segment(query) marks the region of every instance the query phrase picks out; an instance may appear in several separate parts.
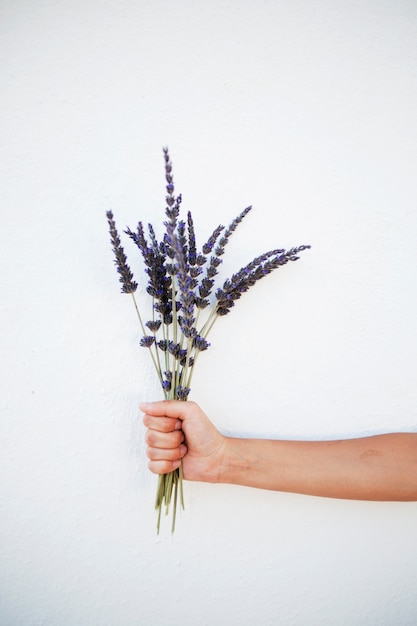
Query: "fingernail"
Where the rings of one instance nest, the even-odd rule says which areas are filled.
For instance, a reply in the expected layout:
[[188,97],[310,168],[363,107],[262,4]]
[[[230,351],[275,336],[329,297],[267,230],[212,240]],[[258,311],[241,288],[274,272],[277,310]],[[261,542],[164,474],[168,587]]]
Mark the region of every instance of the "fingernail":
[[173,461],[173,468],[176,469],[181,466],[181,460],[175,460],[177,461]]

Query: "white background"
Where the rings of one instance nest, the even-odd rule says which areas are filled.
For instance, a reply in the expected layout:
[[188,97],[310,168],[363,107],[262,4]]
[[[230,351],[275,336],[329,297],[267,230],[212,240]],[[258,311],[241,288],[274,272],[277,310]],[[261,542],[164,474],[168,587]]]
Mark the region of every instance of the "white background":
[[[111,208],[121,229],[142,219],[161,229],[164,207],[163,145],[170,147],[177,190],[193,213],[200,245],[218,223],[228,224],[248,203],[255,207],[229,243],[222,271],[226,276],[264,250],[307,243],[313,248],[254,287],[212,331],[212,347],[199,361],[191,393],[223,432],[268,437],[324,439],[417,429],[416,283],[417,271],[417,4],[412,0],[339,1],[227,0],[70,0],[2,0],[0,7],[1,55],[1,334],[2,338],[0,622],[6,626],[127,626],[412,625],[417,620],[417,504],[350,502],[187,482],[185,507],[173,538],[166,523],[157,538],[153,505],[156,478],[148,472],[138,401],[162,397],[145,350],[138,348],[140,333],[129,296],[120,295],[104,215]],[[143,271],[128,240],[124,246],[137,272]]]

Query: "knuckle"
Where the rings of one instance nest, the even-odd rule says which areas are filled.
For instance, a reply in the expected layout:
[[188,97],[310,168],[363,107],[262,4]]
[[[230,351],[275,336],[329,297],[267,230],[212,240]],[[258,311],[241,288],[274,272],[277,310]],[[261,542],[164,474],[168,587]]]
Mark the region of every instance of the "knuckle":
[[145,441],[148,445],[149,444],[153,443],[153,436],[152,431],[148,430],[147,430],[145,434]]
[[174,460],[175,456],[175,450],[169,449],[165,449],[163,452],[163,454],[161,460],[165,461],[166,462]]
[[172,438],[173,440],[173,445],[175,446],[179,446],[182,442],[184,438],[183,432],[175,431]]
[[173,430],[172,419],[170,418],[162,418],[159,425],[162,432],[170,432]]
[[148,467],[151,472],[156,474],[160,473],[158,466],[153,462],[152,461],[148,463]]
[[170,465],[168,462],[160,461],[152,462],[148,463],[148,469],[155,474],[165,474],[172,470],[171,469]]

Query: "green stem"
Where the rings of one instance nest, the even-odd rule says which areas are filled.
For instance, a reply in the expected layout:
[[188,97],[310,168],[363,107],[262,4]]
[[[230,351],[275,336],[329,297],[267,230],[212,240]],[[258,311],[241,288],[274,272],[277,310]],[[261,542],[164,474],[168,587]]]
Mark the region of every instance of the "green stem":
[[141,317],[137,302],[133,291],[131,294],[137,315],[142,331],[143,335],[146,335],[146,331]]
[[[173,336],[173,340],[174,346],[177,344],[178,326],[176,300],[175,275],[173,275],[171,285],[172,312]],[[173,354],[172,357],[172,368],[171,395],[171,399],[175,399],[175,391],[177,387],[178,383],[178,361]]]
[[194,363],[190,368],[190,361],[192,349],[192,339],[188,337],[187,342],[187,350],[186,361],[183,369],[182,378],[183,386],[189,387],[188,381],[191,379],[191,373],[193,369],[195,361],[195,355],[194,358]]
[[[159,378],[162,384],[162,372],[160,366],[157,361],[158,355],[155,356],[151,346],[149,350],[154,366]],[[140,313],[134,293],[132,291],[132,297],[135,308],[141,328],[144,336],[147,334]],[[154,344],[155,353],[157,353],[157,346]]]
[[[204,334],[201,334],[202,337],[206,339],[214,325],[218,317],[218,315],[216,312],[215,315],[208,326],[208,327]],[[208,322],[212,316],[211,314],[205,325],[206,327],[208,323]]]
[[[160,375],[160,379],[162,383],[162,370],[160,357],[159,352],[159,350],[157,346],[157,336],[155,331],[154,333],[154,338],[155,352],[158,364],[158,368]],[[155,305],[155,300],[153,297],[152,302],[152,318],[155,323],[155,310],[154,303]],[[162,323],[161,315],[160,313],[159,316],[160,320]]]
[[[169,339],[169,328],[167,324],[163,323],[162,328],[163,335],[163,339],[167,346]],[[169,373],[169,354],[167,349],[166,349],[164,354],[165,362],[165,371]]]
[[172,320],[173,326],[173,339],[175,345],[177,342],[177,333],[178,327],[176,303],[176,299],[175,280],[174,281],[175,276],[173,276],[171,286],[172,284],[172,314],[173,322]]
[[210,313],[206,321],[202,327],[199,332],[200,336],[205,337],[207,336],[206,327],[210,330],[213,324],[213,319],[214,317],[214,321],[217,317],[217,306],[214,306],[210,312]]
[[[218,315],[213,316],[213,313],[215,313],[215,308],[211,313],[208,319],[199,333],[202,337],[206,339],[213,327],[218,317]],[[190,369],[189,375],[187,380],[185,386],[189,388],[191,387],[191,382],[193,373],[197,358],[201,351],[196,349],[194,356],[194,360],[193,365]],[[208,324],[207,330],[203,334],[203,330]],[[210,324],[207,323],[211,320]]]

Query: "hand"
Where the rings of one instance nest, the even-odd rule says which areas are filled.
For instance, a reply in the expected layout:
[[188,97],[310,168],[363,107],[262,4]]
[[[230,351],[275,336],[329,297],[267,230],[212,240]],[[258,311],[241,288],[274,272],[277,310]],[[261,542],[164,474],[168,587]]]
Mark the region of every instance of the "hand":
[[217,482],[227,438],[221,435],[196,403],[189,401],[181,401],[174,400],[140,404],[140,409],[145,413],[143,422],[146,427],[147,456],[150,460],[149,468],[153,473],[162,474],[170,472],[177,468],[182,460],[184,478],[188,480],[211,482]]

